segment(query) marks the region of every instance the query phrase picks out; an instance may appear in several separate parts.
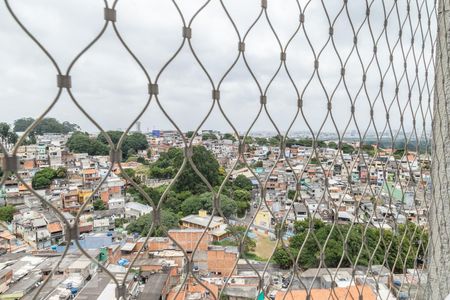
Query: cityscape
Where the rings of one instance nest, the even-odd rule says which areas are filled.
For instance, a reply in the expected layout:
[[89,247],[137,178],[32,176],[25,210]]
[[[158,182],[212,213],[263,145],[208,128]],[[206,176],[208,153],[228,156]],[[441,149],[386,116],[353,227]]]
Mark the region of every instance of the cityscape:
[[426,300],[450,300],[450,129],[449,110],[450,0],[385,1],[237,0],[195,1],[43,0],[37,1],[5,0],[0,2],[0,271],[0,300]]
[[115,131],[97,134],[83,132],[78,125],[49,118],[44,119],[26,136],[22,135],[35,120],[23,117],[12,124],[0,123],[0,138],[8,155],[0,154],[1,171],[0,204],[0,299],[33,299],[39,292],[43,299],[111,299],[122,293],[110,275],[123,282],[123,298],[128,299],[226,299],[233,300],[256,299],[306,299],[308,294],[315,299],[421,299],[427,278],[428,218],[431,158],[427,138],[406,141],[369,137],[362,139],[355,131],[341,139],[330,133],[315,139],[307,131],[286,137],[268,133],[248,135],[212,130],[189,131],[159,130],[142,131],[139,124],[129,132]]

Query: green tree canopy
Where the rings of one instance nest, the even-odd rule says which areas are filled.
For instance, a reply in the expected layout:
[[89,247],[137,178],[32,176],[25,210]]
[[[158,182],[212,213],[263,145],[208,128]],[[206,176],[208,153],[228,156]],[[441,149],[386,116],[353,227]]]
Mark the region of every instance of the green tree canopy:
[[235,201],[250,202],[251,200],[251,194],[248,190],[238,189],[234,191],[234,199]]
[[338,149],[338,147],[337,143],[333,142],[330,142],[327,144],[328,148],[334,149]]
[[233,182],[233,188],[236,189],[240,189],[248,191],[251,191],[253,187],[251,180],[241,174],[236,177]]
[[355,149],[354,148],[353,146],[349,144],[343,143],[341,148],[343,153],[348,154],[349,154],[353,153]]
[[[177,148],[170,148],[167,153],[162,153],[157,161],[150,166],[150,176],[154,178],[166,179],[173,178],[177,172],[181,167],[184,158],[183,149]],[[202,146],[194,146],[192,159],[197,168],[200,172],[213,187],[220,184],[219,164],[211,152]],[[206,185],[197,174],[188,162],[180,176],[176,181],[174,185],[174,190],[178,192],[185,191],[190,191],[195,194],[199,194],[207,191],[208,190]]]
[[6,122],[1,122],[0,125],[0,142],[4,143],[5,144],[15,144],[18,140],[18,136],[12,129],[9,124],[5,123]]
[[0,220],[8,223],[12,221],[13,220],[13,216],[16,210],[14,206],[10,205],[8,205],[0,207]]
[[34,118],[26,117],[28,118],[21,118],[17,120],[15,120],[14,125],[14,129],[13,127],[14,132],[23,132],[34,122]]
[[[413,268],[417,258],[424,256],[426,247],[428,234],[422,228],[415,224],[399,225],[398,230],[394,232],[390,230],[381,230],[377,228],[369,227],[365,230],[365,225],[359,224],[355,224],[352,226],[345,224],[339,224],[335,225],[334,230],[332,225],[316,220],[313,221],[314,231],[314,236],[310,234],[308,236],[309,220],[296,222],[295,226],[295,234],[290,240],[289,247],[293,256],[296,257],[300,248],[303,247],[302,253],[299,257],[299,267],[304,269],[318,267],[320,263],[320,248],[318,247],[317,240],[324,248],[324,260],[327,267],[349,267],[356,264],[358,265],[367,266],[371,258],[374,265],[384,263],[387,267],[396,271],[403,270],[404,265],[408,268]],[[285,249],[280,248],[275,256],[275,260],[280,266],[285,267],[288,262],[291,265],[286,258],[286,254]],[[387,262],[383,262],[387,252]],[[377,243],[381,239],[385,241],[382,243]],[[345,238],[348,234],[348,239],[346,243]],[[367,247],[361,247],[364,243]]]
[[[149,145],[145,135],[141,133],[131,133],[126,136],[121,146],[121,148],[123,159],[127,159],[128,157],[136,154],[140,150],[146,150]],[[111,139],[114,145],[117,145],[120,139],[124,132],[120,131],[107,131],[107,133]],[[106,138],[104,134],[100,134],[97,136],[97,140],[109,148],[109,145]]]
[[288,190],[287,198],[291,200],[294,200],[294,198],[296,191],[294,190]]
[[[68,139],[67,146],[70,151],[77,153],[87,153],[90,155],[108,155],[110,147],[104,134],[99,134],[96,138],[92,138],[86,133],[76,132]],[[140,150],[146,150],[148,147],[148,143],[145,135],[138,133],[133,133],[126,136],[121,146],[122,156],[125,160],[131,155],[135,155]],[[107,133],[116,146],[124,132],[118,131],[108,131]]]
[[[32,187],[35,189],[45,189],[49,188],[53,179],[58,178],[58,174],[57,171],[51,168],[45,168],[35,173],[32,179]],[[61,169],[60,171],[60,176],[61,174]]]
[[[163,209],[160,213],[161,226],[156,228],[153,232],[151,236],[165,236],[165,231],[170,229],[177,228],[179,224],[179,216],[172,212]],[[131,233],[135,232],[140,234],[142,236],[147,236],[152,223],[153,215],[154,214],[150,213],[142,216],[135,220],[131,222],[126,228],[127,231]]]
[[[65,121],[61,123],[54,118],[45,118],[34,128],[33,133],[40,135],[47,133],[59,133],[66,134],[70,132],[74,132],[81,129],[78,125]],[[29,118],[23,118],[19,119],[14,122],[14,132],[23,132],[36,120],[28,117]]]
[[280,266],[280,268],[285,269],[289,269],[292,265],[292,261],[287,249],[280,247],[278,247],[273,256],[273,258],[274,262]]
[[[193,214],[197,214],[199,210],[203,209],[208,211],[208,213],[212,213],[213,207],[212,194],[209,192],[198,195],[194,195],[187,198],[181,205],[181,210],[184,216]],[[222,211],[225,217],[229,217],[237,213],[237,203],[225,195],[221,195],[220,199]]]
[[215,134],[211,133],[202,133],[202,140],[217,140],[217,136]]
[[10,131],[10,125],[4,122],[1,122],[0,125],[0,139],[4,142],[7,138]]
[[370,156],[374,156],[375,155],[375,151],[376,151],[373,145],[369,144],[364,144],[360,146],[361,151],[366,153]]
[[232,140],[233,142],[237,140],[236,139],[233,134],[229,133],[225,133],[223,136],[223,139]]
[[76,132],[68,139],[66,145],[70,151],[76,153],[87,153],[90,155],[108,155],[110,149],[106,145],[98,141],[97,139],[89,137],[88,133]]
[[95,211],[102,210],[106,210],[106,207],[104,203],[101,199],[98,199],[93,202],[93,208]]

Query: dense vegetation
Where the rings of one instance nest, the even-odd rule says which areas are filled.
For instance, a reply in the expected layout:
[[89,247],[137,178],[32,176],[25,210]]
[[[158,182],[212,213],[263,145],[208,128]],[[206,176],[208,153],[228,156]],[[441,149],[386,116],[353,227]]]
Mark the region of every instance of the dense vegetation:
[[[177,148],[172,148],[166,153],[162,153],[160,157],[150,168],[150,177],[154,178],[165,179],[173,178],[180,168],[184,158],[183,149]],[[212,186],[216,186],[220,183],[219,164],[212,153],[202,146],[195,146],[193,149],[193,153],[192,160],[200,172],[211,185]],[[175,183],[174,190],[178,192],[185,191],[190,191],[195,194],[203,193],[208,191],[207,186],[200,178],[189,163],[187,163],[182,173]]]
[[[164,231],[166,231],[172,228],[177,228],[179,221],[179,216],[171,211],[162,210],[160,215],[161,225],[157,228],[154,229],[152,235],[155,236],[163,236],[165,235]],[[128,232],[137,232],[143,236],[147,235],[152,224],[153,214],[147,214],[140,217],[136,220],[130,223],[126,228]]]
[[[81,128],[76,124],[65,121],[61,123],[54,118],[45,118],[34,128],[33,133],[36,135],[41,135],[47,133],[58,133],[65,134],[79,130]],[[23,132],[36,120],[33,118],[27,117],[29,118],[20,118],[14,122],[14,132]]]
[[104,200],[98,199],[94,201],[93,202],[93,209],[96,211],[102,210],[106,210],[107,207],[106,206],[103,201]]
[[[199,210],[203,209],[208,211],[208,213],[212,213],[213,207],[212,194],[209,192],[198,195],[193,195],[183,201],[180,208],[184,216],[193,214],[197,214]],[[237,205],[238,201],[234,201],[227,196],[223,195],[220,198],[220,206],[225,217],[229,217],[237,213]]]
[[95,138],[90,137],[89,134],[80,132],[75,132],[68,140],[67,144],[66,144],[70,151],[76,153],[87,153],[90,155],[106,155],[110,152],[108,146],[100,142]]
[[[203,209],[212,214],[213,208],[213,203],[212,194],[208,189],[206,185],[194,171],[190,164],[186,164],[185,168],[176,181],[172,188],[168,193],[162,204],[162,211],[170,217],[171,224],[174,223],[176,227],[180,218],[192,214],[197,214],[199,210]],[[243,216],[250,205],[252,185],[251,181],[241,174],[232,182],[227,182],[220,197],[221,206],[224,216],[229,217],[235,215]],[[192,159],[198,169],[216,191],[224,178],[223,172],[214,156],[202,146],[194,146]],[[150,177],[155,178],[166,179],[173,178],[181,166],[183,161],[183,149],[172,148],[166,153],[162,153],[159,159],[148,167]],[[142,189],[149,195],[156,206],[168,185],[164,185],[157,188],[151,188],[141,184]],[[148,216],[143,216],[128,225],[127,230],[145,234],[143,230],[148,221]],[[138,203],[149,204],[145,198],[133,187],[129,187],[126,192],[131,194]],[[136,183],[137,181],[132,171],[127,173]]]
[[[100,134],[96,137],[90,137],[89,134],[81,132],[76,132],[68,139],[67,146],[70,151],[77,153],[87,153],[90,155],[108,155],[110,148],[104,135]],[[123,159],[127,159],[129,156],[134,155],[140,150],[146,150],[148,147],[148,143],[145,135],[138,133],[131,133],[124,138],[121,148]],[[108,131],[107,133],[114,144],[117,144],[123,132],[119,131]]]
[[0,220],[6,222],[10,222],[13,220],[13,216],[16,210],[14,206],[10,205],[8,205],[0,207]]
[[4,144],[14,144],[17,142],[18,138],[17,134],[13,131],[9,124],[5,123],[6,122],[1,122],[0,125],[0,142]]
[[57,168],[59,169],[45,168],[44,168],[39,171],[33,176],[32,181],[32,185],[33,189],[45,189],[49,188],[51,184],[53,179],[60,178],[65,178],[67,175],[67,170],[62,167]]
[[[289,240],[289,249],[278,248],[272,259],[284,269],[293,266],[287,250],[296,258],[300,248],[304,245],[298,263],[299,267],[303,269],[318,267],[320,263],[320,249],[318,243],[323,246],[329,234],[330,237],[324,251],[324,262],[327,267],[349,267],[355,264],[364,266],[368,265],[373,254],[372,265],[383,264],[398,271],[404,268],[413,268],[424,256],[428,234],[422,229],[411,223],[399,226],[396,231],[386,230],[370,227],[364,233],[365,225],[355,224],[350,230],[350,225],[336,225],[332,232],[332,226],[316,219],[313,224],[314,228],[313,234],[308,234],[309,220],[295,223],[295,235]],[[344,247],[344,241],[348,233],[348,241]],[[362,247],[363,243],[367,246]]]

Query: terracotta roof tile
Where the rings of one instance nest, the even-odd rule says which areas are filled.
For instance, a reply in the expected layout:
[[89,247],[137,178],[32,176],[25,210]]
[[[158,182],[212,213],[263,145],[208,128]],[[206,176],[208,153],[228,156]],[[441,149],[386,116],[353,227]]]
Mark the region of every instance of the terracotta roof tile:
[[47,225],[47,228],[50,233],[61,232],[62,230],[61,224],[59,223],[52,223]]

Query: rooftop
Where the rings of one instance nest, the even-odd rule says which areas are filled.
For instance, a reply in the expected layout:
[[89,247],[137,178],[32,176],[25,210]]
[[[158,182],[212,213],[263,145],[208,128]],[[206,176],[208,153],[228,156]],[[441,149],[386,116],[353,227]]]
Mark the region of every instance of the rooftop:
[[166,282],[169,276],[169,273],[156,273],[152,274],[145,272],[141,274],[144,276],[148,276],[148,279],[144,287],[142,292],[139,296],[138,299],[154,300],[158,300],[161,299],[162,293]]
[[211,216],[208,216],[202,217],[198,215],[190,215],[181,219],[182,222],[185,222],[197,225],[203,227],[214,228],[222,224],[223,224],[223,217],[213,216],[211,221]]

